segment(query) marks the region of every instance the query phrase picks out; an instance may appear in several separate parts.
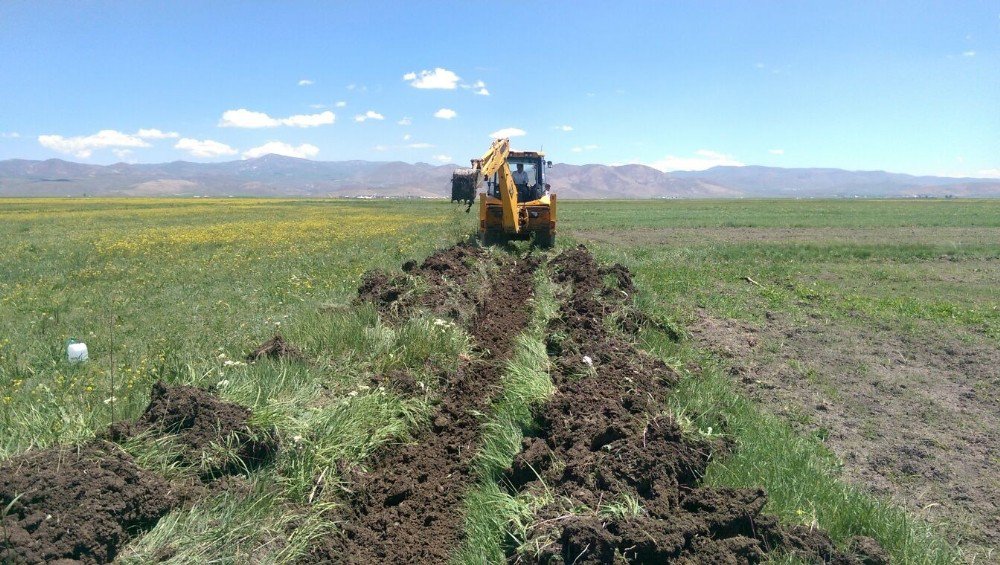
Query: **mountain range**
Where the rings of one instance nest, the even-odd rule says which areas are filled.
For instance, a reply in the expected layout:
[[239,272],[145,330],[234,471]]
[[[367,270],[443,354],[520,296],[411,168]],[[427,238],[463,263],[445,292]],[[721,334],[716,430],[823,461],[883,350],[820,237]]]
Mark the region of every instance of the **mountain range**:
[[[217,163],[197,163],[182,161],[158,164],[133,164],[91,165],[52,159],[42,161],[15,159],[0,161],[0,196],[185,196],[412,197],[437,198],[450,196],[450,176],[456,165],[434,165],[423,163],[353,161],[314,161],[270,154],[257,158]],[[572,165],[559,163],[547,171],[547,181],[561,198],[627,198],[854,197],[1000,197],[1000,179],[960,178],[906,175],[881,171],[853,171],[825,168],[783,168],[756,166],[716,167],[702,171],[665,172],[643,165]]]

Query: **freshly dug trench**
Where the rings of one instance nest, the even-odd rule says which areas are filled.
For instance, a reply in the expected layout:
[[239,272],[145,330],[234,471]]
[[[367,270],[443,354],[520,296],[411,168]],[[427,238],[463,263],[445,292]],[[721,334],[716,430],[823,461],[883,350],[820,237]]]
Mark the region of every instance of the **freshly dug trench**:
[[151,527],[176,504],[176,500],[165,480],[136,466],[132,458],[115,445],[104,442],[94,442],[75,448],[55,448],[32,452],[13,458],[0,465],[0,508],[10,508],[3,517],[0,532],[0,563],[15,563],[106,563],[114,559],[120,548],[134,535]]
[[184,385],[168,385],[161,381],[153,384],[150,402],[143,414],[136,421],[117,423],[109,429],[109,437],[117,442],[144,433],[155,435],[174,434],[178,443],[184,448],[179,459],[186,465],[197,466],[203,479],[209,479],[258,467],[273,458],[279,446],[274,430],[254,430],[248,422],[252,411],[242,406],[221,400],[208,390]]
[[465,363],[446,380],[440,406],[430,428],[421,433],[413,444],[381,453],[372,463],[368,473],[355,473],[344,521],[342,537],[326,540],[327,545],[316,549],[312,557],[319,562],[376,563],[444,563],[461,543],[465,493],[474,480],[470,464],[476,451],[480,424],[479,413],[484,410],[501,379],[506,360],[511,355],[515,338],[526,326],[531,313],[527,300],[532,294],[537,260],[529,259],[498,258],[499,265],[484,294],[473,288],[455,287],[454,280],[466,284],[474,264],[470,265],[468,259],[482,260],[482,252],[475,248],[458,246],[432,256],[418,269],[431,285],[430,297],[448,296],[448,301],[465,300],[482,295],[489,299],[474,303],[474,314],[464,323],[481,355]]
[[[639,350],[607,321],[629,307],[625,300],[634,288],[625,267],[602,270],[587,250],[581,247],[567,251],[551,261],[556,281],[570,284],[571,293],[550,325],[547,346],[554,365],[552,379],[558,390],[538,414],[539,434],[525,439],[525,446],[507,476],[514,489],[551,493],[556,501],[538,512],[536,525],[529,533],[530,546],[543,548],[535,553],[516,556],[521,562],[608,563],[625,561],[635,563],[681,562],[758,563],[768,552],[778,548],[812,562],[881,563],[885,556],[874,542],[864,539],[853,544],[859,555],[840,553],[823,532],[781,527],[776,518],[761,513],[767,499],[763,490],[701,488],[697,486],[711,452],[720,446],[690,439],[670,416],[664,416],[662,403],[679,378],[667,365]],[[579,513],[581,505],[591,511]]]

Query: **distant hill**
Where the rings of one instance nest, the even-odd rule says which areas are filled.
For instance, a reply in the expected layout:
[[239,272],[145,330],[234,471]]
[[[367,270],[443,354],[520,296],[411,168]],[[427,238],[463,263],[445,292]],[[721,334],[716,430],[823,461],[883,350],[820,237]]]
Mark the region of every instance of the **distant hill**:
[[[424,163],[353,161],[314,161],[270,154],[254,159],[217,163],[196,163],[181,161],[157,164],[137,164],[89,165],[54,159],[39,161],[13,159],[0,162],[0,196],[284,196],[329,197],[381,196],[398,197],[445,197],[450,194],[450,176],[456,165],[432,165]],[[548,182],[562,198],[721,198],[756,197],[910,197],[919,196],[1000,197],[1000,179],[950,178],[906,175],[884,172],[813,168],[789,169],[757,166],[717,167],[703,171],[665,173],[639,164],[618,166],[555,164],[548,172]]]

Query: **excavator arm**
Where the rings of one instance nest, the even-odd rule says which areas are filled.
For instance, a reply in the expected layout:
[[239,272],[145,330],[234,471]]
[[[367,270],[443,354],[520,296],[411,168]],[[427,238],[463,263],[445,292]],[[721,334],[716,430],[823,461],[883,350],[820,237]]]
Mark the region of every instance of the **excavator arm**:
[[495,174],[497,175],[497,186],[502,206],[503,215],[502,219],[504,230],[509,233],[519,233],[521,228],[518,216],[517,201],[517,191],[507,159],[510,151],[509,138],[495,140],[489,149],[478,162],[479,169],[483,179],[487,181]]

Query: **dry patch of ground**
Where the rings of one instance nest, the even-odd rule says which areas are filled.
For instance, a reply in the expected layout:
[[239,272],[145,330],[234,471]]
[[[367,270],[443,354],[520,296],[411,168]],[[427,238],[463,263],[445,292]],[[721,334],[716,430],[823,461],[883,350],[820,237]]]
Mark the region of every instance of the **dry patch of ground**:
[[782,314],[768,313],[760,326],[715,317],[699,310],[697,323],[690,329],[696,341],[724,358],[736,380],[744,385],[751,396],[801,428],[820,437],[843,461],[846,478],[907,505],[914,513],[940,525],[953,541],[972,553],[985,553],[998,546],[1000,527],[1000,481],[996,473],[1000,459],[1000,350],[990,341],[966,333],[960,337],[937,328],[904,333],[885,325],[855,326],[811,316],[797,322]]

